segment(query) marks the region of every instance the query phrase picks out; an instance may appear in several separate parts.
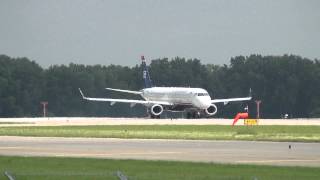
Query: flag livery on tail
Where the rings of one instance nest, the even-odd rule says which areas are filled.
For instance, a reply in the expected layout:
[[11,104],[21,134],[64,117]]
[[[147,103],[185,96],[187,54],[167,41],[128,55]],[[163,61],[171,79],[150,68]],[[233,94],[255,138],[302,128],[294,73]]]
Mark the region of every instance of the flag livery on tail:
[[141,56],[142,63],[143,73],[144,88],[150,88],[152,87],[152,83],[148,69],[148,65],[147,67],[146,62],[144,56]]

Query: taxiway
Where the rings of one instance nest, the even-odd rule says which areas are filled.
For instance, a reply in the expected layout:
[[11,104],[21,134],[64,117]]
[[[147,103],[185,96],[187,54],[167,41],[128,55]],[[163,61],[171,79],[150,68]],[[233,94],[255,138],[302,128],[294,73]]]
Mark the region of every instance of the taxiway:
[[[28,137],[0,136],[0,155],[11,156],[43,156],[66,157],[84,157],[101,158],[124,159],[162,160],[186,161],[203,162],[246,164],[281,165],[290,166],[309,166],[320,167],[320,143],[301,143],[279,142],[228,141],[214,141],[174,140],[116,139],[88,138],[70,138],[48,137]],[[288,148],[291,144],[291,149]]]

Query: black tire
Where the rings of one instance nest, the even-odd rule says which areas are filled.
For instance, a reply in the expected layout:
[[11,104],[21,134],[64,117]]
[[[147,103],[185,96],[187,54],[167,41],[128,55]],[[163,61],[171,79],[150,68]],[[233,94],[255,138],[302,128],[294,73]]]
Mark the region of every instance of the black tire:
[[151,119],[160,119],[160,115],[155,115],[151,113],[150,116]]
[[192,113],[192,118],[196,119],[200,119],[201,117],[201,113],[197,111],[196,111]]
[[187,112],[187,116],[186,117],[187,119],[191,119],[192,115],[192,113],[191,112]]

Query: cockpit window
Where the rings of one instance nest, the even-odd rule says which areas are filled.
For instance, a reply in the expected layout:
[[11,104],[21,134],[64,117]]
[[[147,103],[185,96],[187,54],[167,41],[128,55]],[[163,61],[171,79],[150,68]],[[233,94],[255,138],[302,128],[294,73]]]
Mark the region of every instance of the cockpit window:
[[198,96],[209,96],[209,94],[207,93],[197,93]]

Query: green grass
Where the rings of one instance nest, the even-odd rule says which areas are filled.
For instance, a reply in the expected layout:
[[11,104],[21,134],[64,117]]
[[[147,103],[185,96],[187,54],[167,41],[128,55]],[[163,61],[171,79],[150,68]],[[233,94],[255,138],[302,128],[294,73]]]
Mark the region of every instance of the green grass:
[[6,179],[3,173],[6,171],[10,172],[17,180],[57,180],[55,179],[64,180],[76,179],[79,180],[119,179],[115,174],[116,171],[120,171],[127,176],[129,180],[181,180],[179,179],[189,180],[193,179],[200,180],[216,179],[221,180],[255,180],[271,180],[278,179],[285,180],[306,179],[310,180],[315,179],[320,179],[320,168],[298,167],[280,167],[270,166],[248,165],[228,165],[205,163],[179,162],[159,161],[124,160],[95,159],[83,158],[75,158],[19,157],[4,157],[0,156],[0,179]]
[[157,139],[180,139],[203,140],[243,140],[266,141],[284,141],[307,142],[320,142],[320,126],[237,126],[205,125],[116,125],[112,126],[53,126],[41,127],[37,126],[25,127],[0,127],[0,135],[17,136],[32,136],[55,137],[87,137],[110,138],[134,138]]

